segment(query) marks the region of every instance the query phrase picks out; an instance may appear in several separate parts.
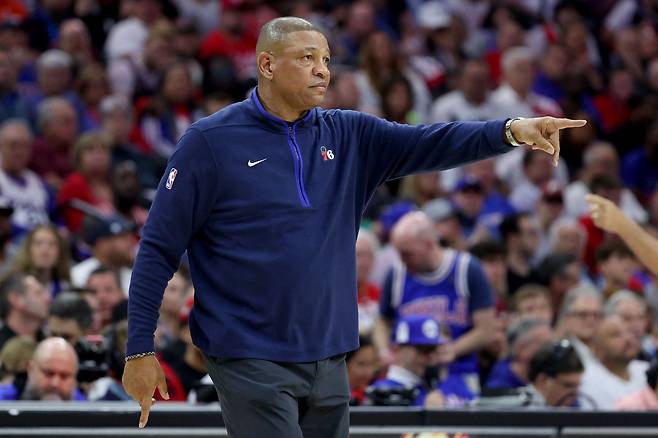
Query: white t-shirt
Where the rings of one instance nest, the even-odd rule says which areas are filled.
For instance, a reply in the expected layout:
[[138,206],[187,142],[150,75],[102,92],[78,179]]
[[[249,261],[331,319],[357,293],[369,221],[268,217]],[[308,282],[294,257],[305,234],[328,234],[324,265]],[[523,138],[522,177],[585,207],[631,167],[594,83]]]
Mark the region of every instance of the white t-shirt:
[[49,214],[48,210],[49,202],[49,195],[43,181],[32,171],[27,169],[22,172],[21,176],[22,182],[8,176],[4,171],[0,170],[0,195],[13,206],[14,210],[11,220],[14,225],[25,230],[30,230],[39,225],[49,223]]
[[583,377],[580,390],[586,397],[582,397],[581,407],[590,407],[592,403],[587,398],[588,395],[596,404],[598,409],[609,410],[613,409],[615,401],[625,396],[641,390],[647,385],[646,375],[645,373],[649,364],[643,361],[633,360],[628,366],[630,379],[626,381],[612,373],[599,362],[592,362],[588,364]]

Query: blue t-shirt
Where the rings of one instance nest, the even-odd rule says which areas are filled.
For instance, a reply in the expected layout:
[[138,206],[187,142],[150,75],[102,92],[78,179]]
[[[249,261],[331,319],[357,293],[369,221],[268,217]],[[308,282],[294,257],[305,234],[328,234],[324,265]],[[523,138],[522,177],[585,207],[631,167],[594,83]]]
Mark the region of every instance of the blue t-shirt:
[[[490,287],[478,260],[470,254],[449,249],[444,249],[442,263],[436,271],[426,274],[409,274],[402,265],[395,266],[387,276],[380,300],[380,314],[390,321],[395,321],[399,316],[424,315],[432,317],[438,322],[449,327],[452,339],[456,339],[473,329],[472,315],[475,311],[493,307],[493,297]],[[457,358],[450,366],[450,374],[476,373],[478,369],[476,355],[472,353]]]
[[499,389],[510,389],[524,387],[527,385],[511,368],[511,358],[506,358],[498,361],[494,366],[492,370],[485,386],[486,388]]

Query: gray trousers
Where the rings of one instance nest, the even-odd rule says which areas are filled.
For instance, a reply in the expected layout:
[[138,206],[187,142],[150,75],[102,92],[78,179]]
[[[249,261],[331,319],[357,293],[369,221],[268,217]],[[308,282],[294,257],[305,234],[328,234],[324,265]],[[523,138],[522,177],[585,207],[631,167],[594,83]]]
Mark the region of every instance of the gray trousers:
[[344,355],[310,363],[286,363],[252,359],[225,359],[205,355],[209,372],[218,393],[223,418],[230,438],[347,438],[349,433],[349,400],[350,396],[345,359]]

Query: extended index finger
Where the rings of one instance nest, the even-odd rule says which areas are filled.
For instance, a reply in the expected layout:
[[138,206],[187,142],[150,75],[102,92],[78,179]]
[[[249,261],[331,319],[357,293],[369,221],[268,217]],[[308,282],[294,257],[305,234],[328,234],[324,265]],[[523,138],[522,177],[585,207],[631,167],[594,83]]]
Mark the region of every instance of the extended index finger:
[[577,120],[565,118],[558,118],[556,119],[555,120],[555,124],[558,129],[573,128],[581,127],[585,125],[588,121],[580,119]]
[[152,406],[153,400],[150,396],[144,398],[140,403],[141,408],[141,412],[139,422],[139,428],[144,428],[147,423],[151,406]]

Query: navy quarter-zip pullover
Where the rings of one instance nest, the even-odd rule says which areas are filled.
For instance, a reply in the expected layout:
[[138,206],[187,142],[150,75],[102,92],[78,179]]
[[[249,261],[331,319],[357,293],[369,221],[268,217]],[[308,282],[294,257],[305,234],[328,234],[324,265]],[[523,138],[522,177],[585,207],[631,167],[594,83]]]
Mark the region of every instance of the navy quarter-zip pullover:
[[301,119],[289,124],[265,111],[255,91],[247,98],[193,124],[180,140],[161,181],[142,234],[139,252],[134,266],[129,293],[129,329],[126,355],[154,351],[154,335],[164,288],[178,267],[182,253],[187,249],[196,298],[189,322],[194,343],[207,354],[228,358],[250,358],[289,362],[313,362],[358,348],[358,334],[355,241],[364,207],[378,186],[386,180],[420,172],[450,168],[503,153],[514,148],[503,141],[504,121],[462,122],[416,126],[401,125],[353,111],[312,109]]

